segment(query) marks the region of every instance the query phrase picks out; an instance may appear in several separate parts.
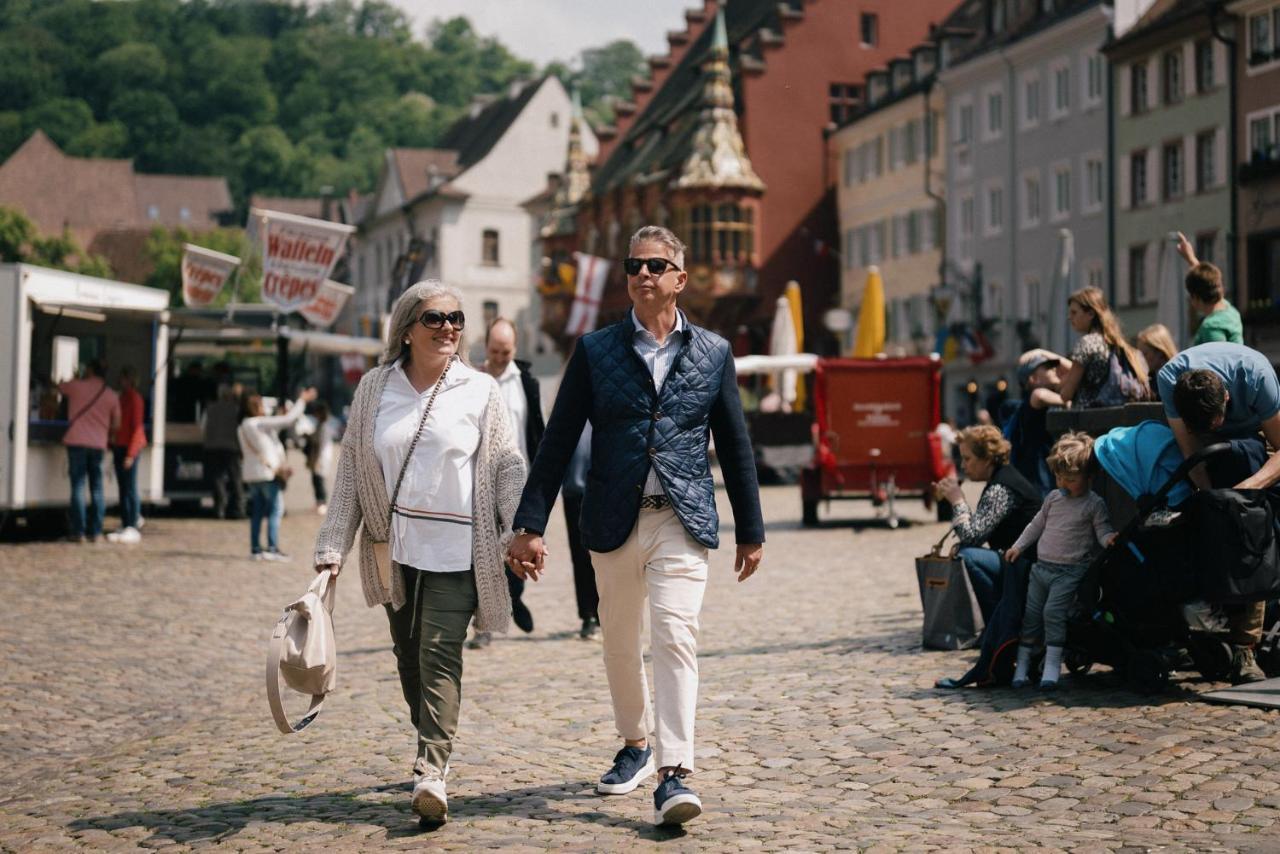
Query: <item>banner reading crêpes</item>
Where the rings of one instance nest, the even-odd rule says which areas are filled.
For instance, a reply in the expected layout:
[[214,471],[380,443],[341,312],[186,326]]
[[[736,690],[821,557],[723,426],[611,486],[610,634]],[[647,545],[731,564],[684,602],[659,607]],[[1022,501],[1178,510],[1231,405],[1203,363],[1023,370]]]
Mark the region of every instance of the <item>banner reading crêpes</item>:
[[188,307],[208,307],[218,296],[231,274],[240,263],[239,258],[190,244],[185,244],[181,265],[184,305]]
[[356,230],[353,226],[267,210],[250,209],[250,218],[256,221],[258,239],[263,250],[263,269],[262,292],[263,299],[285,311],[297,310],[314,301],[343,251],[349,235]]
[[326,280],[314,300],[299,309],[299,313],[314,326],[325,328],[331,327],[343,309],[348,299],[354,292],[355,288],[330,280]]

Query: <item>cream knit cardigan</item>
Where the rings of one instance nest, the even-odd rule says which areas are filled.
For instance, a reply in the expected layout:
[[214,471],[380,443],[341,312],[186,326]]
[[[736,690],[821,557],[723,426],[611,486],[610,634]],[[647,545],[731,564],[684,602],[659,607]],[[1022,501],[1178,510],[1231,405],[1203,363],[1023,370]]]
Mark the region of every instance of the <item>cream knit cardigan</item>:
[[[398,611],[408,601],[401,572],[392,571],[390,591],[380,582],[373,550],[373,542],[388,542],[389,491],[374,449],[374,427],[379,404],[393,366],[382,365],[367,373],[357,387],[350,409],[348,424],[342,443],[335,485],[324,521],[317,536],[314,559],[316,565],[343,563],[361,527],[359,567],[367,605],[389,604]],[[481,439],[474,466],[472,556],[478,597],[477,630],[505,632],[509,624],[511,601],[504,573],[503,555],[512,537],[511,525],[523,488],[526,470],[497,383],[493,384],[484,413]]]

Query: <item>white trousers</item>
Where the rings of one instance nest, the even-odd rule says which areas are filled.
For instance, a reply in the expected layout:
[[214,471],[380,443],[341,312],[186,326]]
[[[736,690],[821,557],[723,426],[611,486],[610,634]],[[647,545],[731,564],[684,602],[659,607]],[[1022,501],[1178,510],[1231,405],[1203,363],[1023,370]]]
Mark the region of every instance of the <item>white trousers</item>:
[[671,508],[640,511],[635,529],[621,547],[609,552],[591,552],[600,600],[598,611],[603,638],[604,660],[619,736],[633,741],[649,737],[649,696],[642,655],[642,637],[646,597],[649,607],[651,657],[654,674],[654,742],[657,767],[694,768],[694,726],[698,685],[696,649],[700,613],[707,577],[708,549],[689,535]]

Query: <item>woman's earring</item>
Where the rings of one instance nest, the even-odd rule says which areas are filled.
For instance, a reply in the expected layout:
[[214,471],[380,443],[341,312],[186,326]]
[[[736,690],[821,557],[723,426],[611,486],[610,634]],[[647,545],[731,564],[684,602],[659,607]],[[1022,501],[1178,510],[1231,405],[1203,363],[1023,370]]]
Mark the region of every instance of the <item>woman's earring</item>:
[[409,338],[405,338],[403,342],[405,345],[409,345],[410,344],[410,340]]

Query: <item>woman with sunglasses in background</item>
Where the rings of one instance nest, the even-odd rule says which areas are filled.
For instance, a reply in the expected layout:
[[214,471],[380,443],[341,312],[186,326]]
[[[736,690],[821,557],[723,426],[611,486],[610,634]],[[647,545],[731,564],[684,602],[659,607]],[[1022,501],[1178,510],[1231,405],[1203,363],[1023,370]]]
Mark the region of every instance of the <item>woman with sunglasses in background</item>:
[[462,362],[457,355],[466,321],[458,291],[432,279],[410,286],[393,306],[388,345],[380,365],[362,378],[353,399],[328,512],[316,540],[315,569],[337,573],[362,524],[359,568],[366,604],[386,607],[402,690],[418,735],[411,808],[427,824],[447,819],[445,781],[460,709],[463,643],[473,615],[479,631],[506,631],[512,609],[502,563],[525,477],[525,467],[496,380]]

